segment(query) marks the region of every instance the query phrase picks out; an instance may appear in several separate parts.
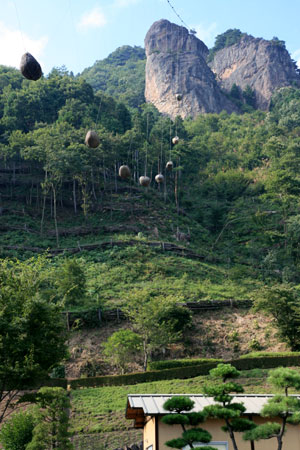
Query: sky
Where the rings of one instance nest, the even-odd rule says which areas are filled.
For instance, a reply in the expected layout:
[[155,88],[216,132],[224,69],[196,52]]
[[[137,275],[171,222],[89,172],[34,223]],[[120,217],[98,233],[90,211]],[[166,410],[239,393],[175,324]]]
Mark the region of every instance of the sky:
[[[0,64],[19,67],[21,56],[26,51],[31,52],[41,64],[44,74],[49,73],[53,67],[64,66],[75,74],[92,65],[98,60],[103,59],[121,45],[144,46],[144,38],[152,23],[163,18],[181,25],[180,21],[166,0],[0,0]],[[216,36],[231,28],[237,28],[254,36],[270,39],[275,36],[286,42],[287,49],[300,68],[300,0],[169,0],[186,24],[197,31],[197,37],[204,41],[208,47],[212,47]]]

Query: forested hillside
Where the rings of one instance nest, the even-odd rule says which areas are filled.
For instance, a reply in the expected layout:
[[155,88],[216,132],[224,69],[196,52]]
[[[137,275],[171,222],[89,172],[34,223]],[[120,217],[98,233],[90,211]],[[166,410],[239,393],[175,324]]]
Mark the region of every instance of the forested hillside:
[[[107,226],[116,226],[116,231],[126,230],[130,234],[144,233],[145,240],[154,237],[166,240],[183,239],[208,261],[226,265],[227,276],[234,278],[255,272],[255,278],[264,281],[298,283],[298,229],[299,225],[298,204],[299,182],[298,167],[300,110],[300,91],[293,88],[280,89],[273,97],[270,113],[257,111],[243,115],[209,114],[184,122],[178,117],[175,122],[162,116],[150,105],[145,105],[138,111],[131,114],[126,107],[99,91],[95,95],[89,84],[55,68],[47,78],[34,83],[23,80],[17,71],[2,67],[0,76],[1,90],[1,156],[2,244],[27,243],[29,247],[38,244],[42,248],[64,245],[66,221],[86,228],[99,226],[102,219]],[[96,149],[87,148],[83,142],[88,128],[96,128],[102,144]],[[131,167],[132,177],[128,183],[118,178],[118,167],[126,163]],[[145,190],[138,185],[138,177],[146,172],[152,179],[150,188]],[[161,171],[165,176],[165,183],[159,186],[154,180],[155,174]],[[12,220],[17,222],[20,229],[18,233],[4,232],[5,227],[14,226]],[[174,163],[174,171],[165,171],[165,164],[170,158]],[[173,146],[171,138],[177,134],[180,138],[179,144]],[[25,212],[21,215],[10,216],[21,210]],[[8,252],[2,247],[3,257]],[[89,241],[87,232],[83,240]]]
[[105,92],[116,99],[125,103],[129,106],[136,108],[145,102],[144,94],[145,86],[145,66],[146,60],[145,51],[141,47],[124,45],[116,50],[103,60],[95,62],[93,66],[86,69],[81,73],[80,77],[87,81],[96,91],[100,90]]
[[[66,316],[69,329],[69,356],[63,346],[58,356],[54,349],[51,369],[60,370],[70,378],[83,377],[147,369],[151,360],[188,356],[193,358],[210,357],[232,358],[257,350],[300,350],[299,302],[300,224],[299,204],[300,182],[300,90],[292,87],[280,89],[273,95],[270,112],[255,111],[242,114],[207,114],[183,121],[179,116],[174,121],[163,116],[150,104],[131,103],[132,93],[124,87],[117,99],[108,95],[107,86],[95,91],[85,78],[75,77],[64,69],[53,69],[50,75],[33,83],[24,79],[17,70],[1,66],[0,71],[0,239],[1,318],[4,330],[14,330],[14,339],[7,339],[5,358],[12,359],[17,341],[28,358],[30,371],[44,354],[38,347],[39,335],[34,336],[34,345],[25,343],[20,326],[26,327],[32,310],[36,327],[29,322],[27,330],[40,330],[41,320],[51,313],[58,330],[67,328],[57,318]],[[109,448],[138,439],[139,435],[119,436],[120,407],[113,407],[109,423],[107,407],[98,428],[84,414],[103,414],[103,409],[89,410],[89,389],[73,397],[73,432],[85,446],[86,432],[113,432],[113,436],[106,436]],[[178,304],[229,299],[240,300],[246,308],[252,300],[257,311],[227,309],[217,313],[193,314]],[[99,314],[108,313],[113,308],[120,308],[129,320],[99,325]],[[101,143],[96,149],[84,144],[86,133],[91,129],[97,132]],[[113,57],[127,76],[128,64],[117,50]],[[119,167],[125,164],[129,166],[132,175],[127,179],[119,178]],[[132,51],[132,64],[144,64],[141,50]],[[125,359],[114,359],[120,342],[125,345]],[[151,180],[149,187],[140,186],[139,177],[147,174]],[[172,390],[173,386],[154,384],[148,390],[163,389]],[[42,360],[44,372],[50,372],[50,362]],[[263,320],[259,310],[267,311],[268,319]],[[13,367],[1,360],[1,369]],[[158,184],[154,177],[159,173],[163,176]],[[89,327],[99,327],[92,331],[83,328],[87,323]],[[69,321],[71,312],[79,314]]]

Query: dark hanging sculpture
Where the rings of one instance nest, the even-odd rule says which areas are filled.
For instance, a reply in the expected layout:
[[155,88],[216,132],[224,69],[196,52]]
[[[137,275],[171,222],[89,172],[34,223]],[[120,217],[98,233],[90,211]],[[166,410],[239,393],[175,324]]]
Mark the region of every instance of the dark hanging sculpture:
[[170,171],[173,169],[173,162],[172,161],[168,161],[166,164],[166,169]]
[[159,184],[163,183],[164,181],[164,176],[160,173],[155,176],[155,181]]
[[140,185],[144,187],[148,187],[150,183],[151,180],[150,179],[148,176],[141,176],[139,179]]
[[120,165],[119,171],[119,175],[122,179],[126,179],[130,177],[131,173],[129,167],[126,165],[122,165],[121,167]]
[[176,95],[176,99],[177,101],[181,101],[182,99],[182,94],[178,93]]
[[28,79],[36,81],[37,80],[42,76],[42,70],[40,65],[36,59],[29,53],[28,52],[22,55],[20,66],[20,70],[23,76]]
[[100,140],[96,132],[91,130],[89,130],[86,135],[85,139],[85,143],[88,147],[92,148],[96,148],[99,146],[100,142]]
[[176,136],[172,138],[172,142],[174,146],[175,145],[179,143],[179,138],[180,137]]

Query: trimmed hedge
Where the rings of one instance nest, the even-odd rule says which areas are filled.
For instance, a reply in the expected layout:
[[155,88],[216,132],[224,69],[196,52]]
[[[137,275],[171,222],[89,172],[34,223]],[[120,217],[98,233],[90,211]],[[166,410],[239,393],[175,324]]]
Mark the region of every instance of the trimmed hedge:
[[203,375],[207,375],[211,369],[217,366],[217,364],[221,361],[209,363],[209,362],[197,366],[181,367],[156,371],[152,371],[110,376],[93,377],[71,380],[69,384],[72,389],[76,389],[82,387],[95,387],[121,385],[129,385],[162,380],[191,378]]
[[279,355],[271,356],[267,356],[265,355],[253,357],[246,355],[242,358],[235,360],[231,360],[230,363],[239,370],[247,370],[259,368],[264,369],[280,367],[284,367],[299,366],[300,364],[300,355],[298,352],[296,355],[290,356],[289,355],[283,356]]
[[[207,375],[211,369],[215,367],[221,362],[225,361],[217,359],[207,359],[200,360],[195,359],[185,361],[204,361],[200,364],[196,365],[189,365],[161,370],[152,371],[110,376],[93,377],[69,380],[70,388],[75,389],[86,387],[95,387],[121,385],[130,385],[161,380],[180,379],[192,378],[203,375]],[[251,356],[251,354],[244,355],[242,358],[226,362],[231,364],[239,370],[248,370],[258,368],[266,369],[270,368],[274,368],[282,366],[300,366],[300,352],[291,352],[270,354],[262,352],[259,356]],[[52,380],[60,382],[65,380]],[[180,362],[185,360],[176,360]]]
[[51,387],[61,387],[65,389],[67,389],[68,381],[68,379],[64,378],[48,378],[44,380],[37,380],[34,382],[26,384],[22,384],[19,386],[8,386],[7,389],[11,389],[13,390],[17,389],[22,390],[27,390],[38,389],[44,386]]
[[177,359],[173,360],[153,361],[149,363],[148,362],[147,370],[161,370],[174,368],[179,367],[197,366],[200,365],[208,363],[218,363],[225,362],[221,359],[218,359],[200,358],[198,359]]
[[258,351],[256,352],[252,352],[241,356],[240,359],[251,358],[260,358],[273,357],[271,358],[278,357],[291,357],[289,356],[295,357],[300,356],[300,352],[272,352]]

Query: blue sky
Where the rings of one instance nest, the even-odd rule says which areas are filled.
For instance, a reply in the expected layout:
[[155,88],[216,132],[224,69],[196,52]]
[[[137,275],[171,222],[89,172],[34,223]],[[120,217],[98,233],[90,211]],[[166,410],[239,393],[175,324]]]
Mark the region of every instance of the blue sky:
[[[145,34],[154,21],[164,18],[176,23],[181,24],[166,0],[1,0],[0,9],[0,64],[10,65],[18,67],[21,56],[27,50],[40,61],[45,75],[54,67],[65,66],[76,74],[96,61],[104,58],[122,44],[143,46]],[[268,39],[276,36],[285,41],[288,50],[300,66],[300,0],[204,0],[170,0],[173,5],[188,26],[197,30],[197,36],[205,42],[209,48],[213,45],[215,37],[229,28],[238,28],[257,37]]]

